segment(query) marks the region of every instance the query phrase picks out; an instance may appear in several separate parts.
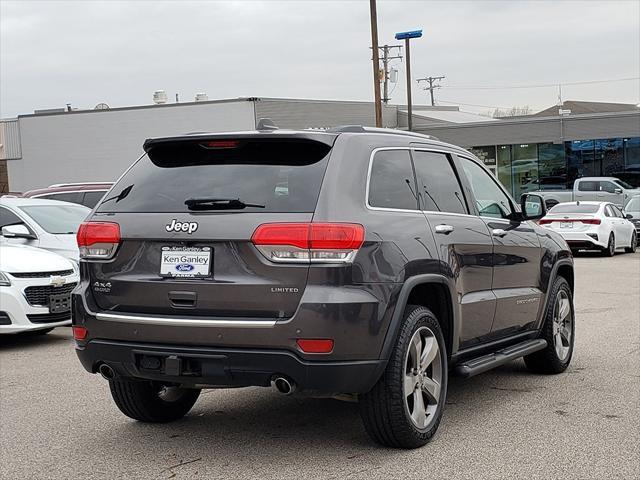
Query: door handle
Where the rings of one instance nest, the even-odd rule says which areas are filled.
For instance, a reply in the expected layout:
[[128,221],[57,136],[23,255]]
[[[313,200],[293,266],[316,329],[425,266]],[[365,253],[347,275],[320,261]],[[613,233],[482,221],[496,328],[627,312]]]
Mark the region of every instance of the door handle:
[[501,238],[507,235],[507,231],[506,231],[503,229],[493,229],[492,231],[492,235],[497,237],[501,237]]
[[435,226],[435,232],[439,234],[448,234],[454,231],[454,227],[450,225],[443,224]]

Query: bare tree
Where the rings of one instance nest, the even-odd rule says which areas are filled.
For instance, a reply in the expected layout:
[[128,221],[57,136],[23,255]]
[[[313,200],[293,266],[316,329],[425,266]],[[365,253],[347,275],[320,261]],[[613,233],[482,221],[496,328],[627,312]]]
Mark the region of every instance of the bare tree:
[[504,109],[496,108],[493,112],[492,116],[495,118],[511,117],[516,116],[529,115],[531,112],[531,108],[527,105],[519,107],[515,106],[509,109]]

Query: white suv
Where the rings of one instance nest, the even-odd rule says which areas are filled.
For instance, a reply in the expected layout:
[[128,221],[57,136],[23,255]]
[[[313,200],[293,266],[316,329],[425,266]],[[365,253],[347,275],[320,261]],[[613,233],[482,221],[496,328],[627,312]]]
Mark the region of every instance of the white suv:
[[57,254],[38,248],[0,244],[0,334],[6,334],[26,332],[46,333],[59,326],[71,324],[71,292],[79,281],[78,269],[72,261]]

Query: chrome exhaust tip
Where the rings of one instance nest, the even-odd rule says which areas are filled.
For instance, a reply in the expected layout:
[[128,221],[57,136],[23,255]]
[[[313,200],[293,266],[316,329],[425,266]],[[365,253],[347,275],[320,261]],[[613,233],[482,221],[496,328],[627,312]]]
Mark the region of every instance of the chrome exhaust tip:
[[282,376],[278,376],[273,378],[271,382],[271,386],[281,393],[285,395],[290,395],[295,392],[296,388],[295,383]]
[[108,365],[103,363],[99,366],[98,371],[103,378],[107,380],[111,380],[115,378],[115,371]]

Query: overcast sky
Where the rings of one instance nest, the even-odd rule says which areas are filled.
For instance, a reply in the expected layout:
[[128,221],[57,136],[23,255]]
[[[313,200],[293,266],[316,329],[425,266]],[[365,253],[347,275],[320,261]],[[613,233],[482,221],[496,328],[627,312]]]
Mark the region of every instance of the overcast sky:
[[[0,116],[9,117],[39,109],[61,107],[68,103],[80,108],[92,108],[101,101],[114,106],[150,104],[154,90],[165,90],[171,99],[179,92],[181,101],[191,101],[196,92],[206,92],[211,100],[247,96],[354,100],[372,100],[369,1],[96,1],[26,1],[0,0]],[[424,36],[412,42],[412,78],[446,75],[436,98],[442,104],[460,103],[463,111],[484,112],[493,108],[530,105],[535,111],[557,103],[557,87],[497,89],[463,89],[455,87],[521,86],[621,79],[640,76],[640,0],[618,1],[446,1],[378,1],[379,44],[394,43],[393,32],[423,28]],[[640,80],[563,86],[563,99],[640,103]],[[405,102],[404,62],[395,61],[401,80],[393,86],[392,103]],[[428,95],[413,81],[414,104],[425,104]]]

